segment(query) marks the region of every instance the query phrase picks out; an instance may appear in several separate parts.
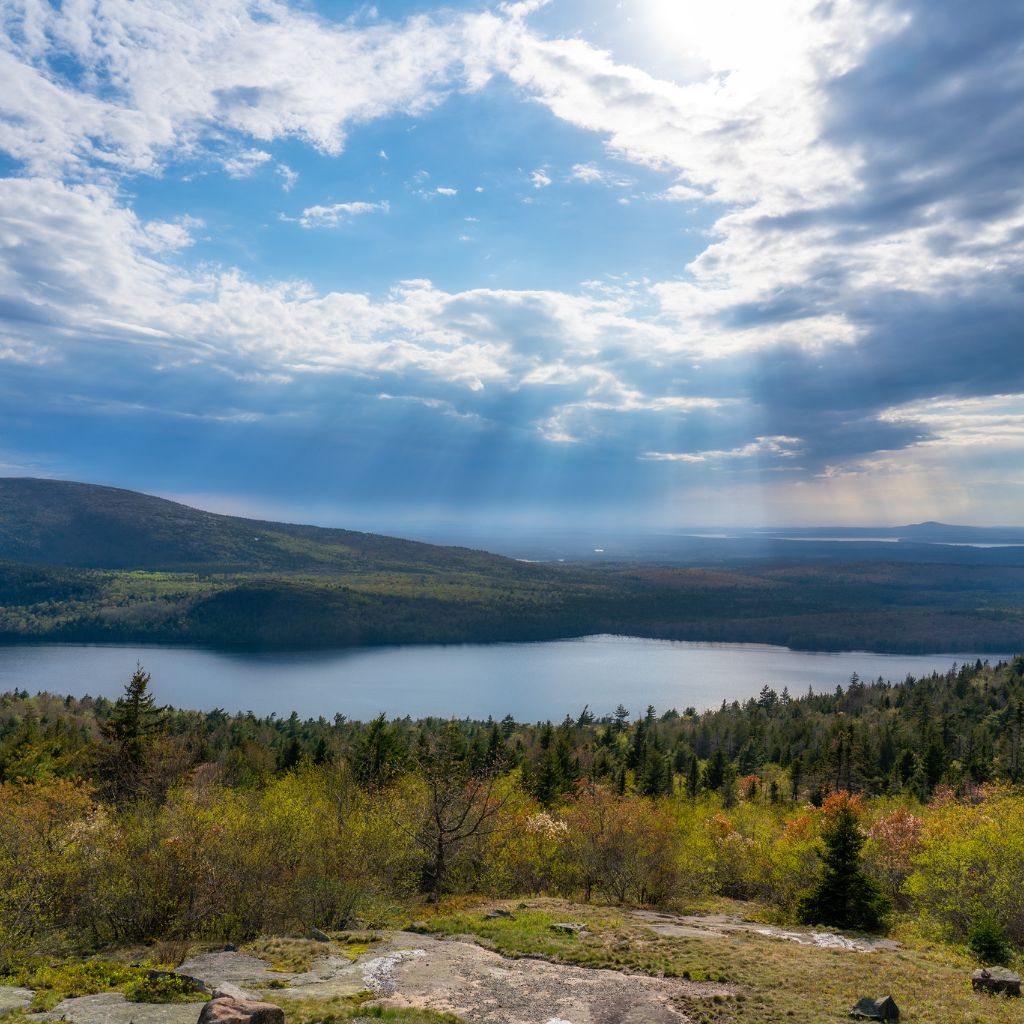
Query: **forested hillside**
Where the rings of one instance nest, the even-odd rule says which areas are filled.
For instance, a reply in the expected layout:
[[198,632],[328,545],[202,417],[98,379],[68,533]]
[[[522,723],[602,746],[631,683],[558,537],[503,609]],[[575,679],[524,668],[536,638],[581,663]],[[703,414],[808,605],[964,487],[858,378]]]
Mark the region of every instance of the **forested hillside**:
[[0,479],[0,560],[0,601],[0,641],[149,642],[260,646],[353,646],[377,644],[538,640],[610,633],[688,640],[778,643],[799,649],[1006,653],[1024,648],[1024,567],[1018,565],[817,560],[803,557],[719,561],[706,567],[639,564],[532,564],[465,548],[441,547],[377,535],[234,518],[127,491],[54,481]]

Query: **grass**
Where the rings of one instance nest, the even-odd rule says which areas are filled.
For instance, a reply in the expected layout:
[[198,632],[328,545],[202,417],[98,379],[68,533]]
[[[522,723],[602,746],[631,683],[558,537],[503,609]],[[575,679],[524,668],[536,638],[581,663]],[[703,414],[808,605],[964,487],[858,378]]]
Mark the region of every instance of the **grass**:
[[[488,908],[447,910],[443,905],[434,916],[425,919],[425,930],[438,935],[476,935],[484,946],[511,957],[533,956],[588,967],[603,967],[661,976],[725,983],[733,988],[733,997],[686,999],[686,1012],[697,1024],[813,1024],[846,1018],[854,1003],[863,996],[892,994],[908,1024],[1018,1024],[1022,1019],[1022,1001],[973,993],[970,986],[971,962],[955,949],[922,945],[866,954],[816,948],[753,934],[672,938],[660,936],[619,911],[539,900],[524,909],[506,903],[515,919],[484,920]],[[555,933],[549,926],[558,921],[585,921],[589,934],[581,937]],[[757,916],[753,905],[744,916]]]
[[302,973],[310,970],[315,960],[330,955],[341,955],[353,960],[369,950],[371,941],[377,941],[378,937],[355,936],[350,933],[336,933],[329,944],[309,939],[278,937],[261,937],[241,947],[241,951],[257,957],[267,962],[272,970],[290,973]]
[[367,991],[351,996],[341,996],[324,999],[289,1000],[286,1008],[288,1024],[343,1024],[343,1022],[382,1021],[402,1022],[402,1024],[463,1024],[461,1018],[451,1014],[416,1008],[391,1008],[374,1005],[368,1005],[368,1001],[374,999],[374,993]]
[[149,979],[147,967],[134,966],[107,960],[91,960],[86,962],[56,964],[40,961],[26,964],[0,977],[0,984],[15,985],[35,990],[36,994],[28,1009],[32,1012],[49,1011],[65,999],[113,991],[122,991],[130,1001],[163,1003],[172,1002],[195,1002],[205,1000],[207,996],[195,992],[185,983],[178,983],[173,979]]
[[274,937],[261,937],[241,947],[241,951],[257,957],[267,962],[274,971],[301,973],[310,970],[313,961],[332,952],[331,945],[309,939]]

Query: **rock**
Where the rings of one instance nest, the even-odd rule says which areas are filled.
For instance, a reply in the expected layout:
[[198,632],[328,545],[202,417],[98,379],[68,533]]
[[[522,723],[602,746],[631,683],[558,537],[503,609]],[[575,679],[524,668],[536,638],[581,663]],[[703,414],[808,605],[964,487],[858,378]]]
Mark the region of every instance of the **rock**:
[[215,999],[205,1004],[199,1016],[197,1024],[286,1024],[283,1010],[276,1005],[254,1000],[223,997]]
[[31,1002],[35,994],[33,990],[17,986],[0,985],[0,1014],[12,1009],[21,1009],[27,1007]]
[[415,933],[426,933],[430,930],[426,921],[414,921],[408,926],[408,931]]
[[849,1015],[855,1018],[882,1021],[900,1021],[900,1011],[890,995],[876,999],[868,997],[860,999]]
[[229,943],[224,946],[223,949],[224,952],[237,952],[237,946],[233,944]]
[[972,988],[976,991],[984,991],[992,993],[1004,993],[1011,996],[1021,996],[1021,979],[1019,975],[1005,967],[988,967],[974,971],[971,976]]
[[508,920],[515,920],[514,916],[510,911],[502,909],[496,909],[485,915],[485,920],[503,919]]
[[551,923],[550,930],[565,934],[581,936],[586,935],[586,924],[578,922],[563,922],[559,923]]
[[253,994],[229,982],[220,982],[214,989],[212,995],[212,999],[227,998],[244,1001],[254,1001],[258,998]]
[[306,937],[315,941],[324,943],[328,943],[332,941],[329,935],[318,928],[314,927],[309,929]]

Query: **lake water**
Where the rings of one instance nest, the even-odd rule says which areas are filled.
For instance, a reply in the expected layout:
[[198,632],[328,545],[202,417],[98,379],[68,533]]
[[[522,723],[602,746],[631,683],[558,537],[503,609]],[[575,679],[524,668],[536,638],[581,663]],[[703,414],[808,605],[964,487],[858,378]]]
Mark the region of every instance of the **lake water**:
[[[139,661],[152,675],[152,686],[159,702],[183,707],[287,715],[294,709],[303,717],[344,715],[364,721],[382,712],[392,716],[513,717],[523,722],[576,715],[587,703],[596,715],[611,713],[621,701],[635,716],[652,703],[657,710],[711,707],[756,695],[765,683],[795,695],[845,684],[855,671],[864,679],[902,680],[907,674],[924,675],[979,657],[972,653],[910,656],[863,653],[810,653],[763,645],[690,643],[611,636],[595,636],[574,640],[517,644],[412,646],[341,651],[287,652],[219,651],[193,648],[75,645],[0,646],[0,692],[17,688],[66,694],[117,697]],[[993,663],[1009,655],[981,655]]]

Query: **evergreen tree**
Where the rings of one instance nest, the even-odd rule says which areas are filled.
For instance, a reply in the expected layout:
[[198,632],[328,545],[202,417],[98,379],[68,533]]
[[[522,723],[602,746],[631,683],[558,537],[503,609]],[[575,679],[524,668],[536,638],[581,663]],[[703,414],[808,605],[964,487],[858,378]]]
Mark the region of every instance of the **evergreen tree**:
[[149,690],[151,675],[138,664],[121,697],[115,702],[110,716],[100,729],[107,745],[103,755],[104,771],[111,794],[116,801],[137,796],[150,769],[153,743],[163,727],[165,709],[156,706],[155,699]]
[[349,758],[353,773],[360,783],[367,786],[385,786],[396,778],[404,769],[407,758],[407,751],[396,726],[388,723],[385,715],[381,714],[371,722],[356,740]]
[[818,852],[822,862],[822,875],[818,882],[798,903],[798,917],[805,924],[824,924],[836,927],[872,931],[880,929],[892,908],[891,903],[864,872],[861,863],[861,854],[865,841],[855,810],[848,799],[841,803],[822,832],[823,848]]

